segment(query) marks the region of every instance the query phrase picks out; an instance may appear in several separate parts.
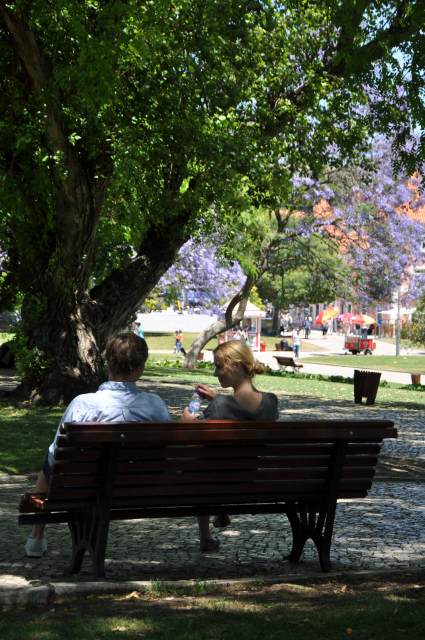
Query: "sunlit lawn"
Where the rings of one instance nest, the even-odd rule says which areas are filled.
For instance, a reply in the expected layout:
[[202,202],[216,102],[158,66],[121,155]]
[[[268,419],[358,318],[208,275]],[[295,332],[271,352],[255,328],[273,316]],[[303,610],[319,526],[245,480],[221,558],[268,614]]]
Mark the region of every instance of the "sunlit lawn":
[[[337,382],[331,380],[325,376],[321,376],[286,373],[279,375],[260,375],[255,378],[255,384],[260,390],[276,392],[284,397],[297,396],[316,397],[322,399],[340,401],[353,399],[353,385],[349,383]],[[191,371],[176,367],[162,367],[157,363],[152,363],[145,370],[144,378],[153,381],[175,382],[195,385],[200,382],[218,387],[217,379],[213,375],[212,369],[198,369]],[[376,405],[385,404],[418,407],[425,405],[425,393],[414,390],[404,385],[384,383],[380,385]],[[351,372],[347,372],[348,379]],[[339,380],[342,376],[336,376]],[[157,391],[160,393],[160,386]]]
[[340,366],[345,366],[353,368],[369,369],[413,373],[425,373],[425,356],[418,355],[400,356],[389,356],[373,355],[365,356],[362,354],[356,355],[325,355],[313,356],[304,358],[303,361],[307,362]]
[[[146,333],[145,335],[150,351],[164,351],[173,352],[175,345],[175,338],[174,333]],[[313,342],[302,340],[301,351],[314,351],[319,352],[325,349],[321,345]],[[280,341],[281,337],[271,336],[261,336],[261,340],[265,342],[267,351],[275,351],[275,343]],[[187,351],[191,344],[199,335],[198,333],[183,333],[183,346]],[[14,333],[0,333],[0,344],[13,339]],[[218,344],[217,338],[213,338],[206,344],[205,349],[211,350],[215,348]],[[291,340],[285,337],[290,344]]]
[[5,612],[0,619],[0,637],[4,640],[108,640],[119,638],[125,640],[141,638],[156,640],[260,640],[341,640],[345,638],[377,640],[419,639],[425,636],[425,592],[423,576],[384,577],[340,578],[304,581],[298,584],[265,584],[258,583],[212,588],[205,583],[197,583],[191,589],[179,590],[158,583],[143,593],[136,591],[123,596],[87,597],[83,600],[66,602],[35,611]]
[[[2,399],[0,403],[0,473],[26,473],[38,471],[47,447],[52,440],[64,407],[45,408],[15,403]],[[353,402],[353,387],[352,383],[334,381],[306,375],[289,373],[281,375],[261,375],[256,378],[256,385],[260,390],[276,392],[281,400],[282,418],[292,397],[317,399],[332,406],[332,402]],[[181,385],[181,410],[187,400],[186,384],[193,387],[200,382],[219,388],[211,368],[199,368],[193,371],[186,370],[176,366],[161,366],[152,362],[147,367],[142,379],[161,396],[161,384]],[[392,384],[380,385],[375,405],[366,408],[369,411],[406,409],[416,411],[425,409],[425,393],[402,385]],[[364,407],[353,404],[353,415],[360,415]]]
[[[146,333],[145,336],[150,350],[153,351],[157,350],[173,352],[175,343],[174,333],[163,333],[159,334],[155,333]],[[261,336],[261,341],[265,342],[267,351],[275,351],[275,343],[279,342],[282,338],[274,336]],[[307,341],[303,339],[302,342],[301,350],[308,351],[314,351],[319,352],[325,349],[321,345],[314,342]],[[186,350],[190,347],[191,343],[200,335],[197,333],[183,333],[183,345]],[[205,349],[210,350],[214,349],[218,344],[217,337],[209,341],[205,347]],[[286,337],[284,339],[288,341],[291,345],[291,339]]]

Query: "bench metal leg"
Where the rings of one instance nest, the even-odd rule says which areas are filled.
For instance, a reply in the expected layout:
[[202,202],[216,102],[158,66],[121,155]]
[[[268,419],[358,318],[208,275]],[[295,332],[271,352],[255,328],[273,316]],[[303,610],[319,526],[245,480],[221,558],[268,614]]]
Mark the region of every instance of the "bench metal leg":
[[314,543],[318,552],[320,564],[323,572],[328,572],[331,568],[330,556],[335,510],[335,505],[330,507],[326,504],[318,511],[317,507],[308,508],[307,506],[293,504],[288,506],[287,511],[287,516],[290,523],[293,537],[291,551],[288,557],[289,562],[299,562],[306,542],[310,538]]
[[87,523],[87,518],[82,514],[75,514],[71,520],[68,523],[71,535],[72,543],[72,554],[70,568],[70,573],[74,574],[80,571],[86,550],[89,550],[87,542],[87,535],[86,531]]
[[97,528],[95,544],[92,560],[93,560],[93,569],[96,578],[105,577],[105,559],[107,540],[109,529],[109,519],[105,520],[100,518],[97,525]]
[[288,507],[287,516],[291,526],[292,534],[292,548],[290,553],[287,557],[288,561],[295,563],[299,561],[306,541],[307,541],[308,537],[302,527],[300,518],[295,508],[296,507]]
[[71,567],[71,572],[77,574],[80,570],[84,555],[87,550],[91,554],[94,575],[95,579],[105,577],[105,557],[110,517],[110,510],[119,452],[118,448],[109,443],[103,446],[104,453],[100,474],[104,480],[94,508],[85,510],[77,513],[69,524],[71,531],[73,547]]
[[94,579],[105,577],[105,556],[108,532],[109,528],[109,522],[102,519],[94,512],[76,514],[68,523],[71,532],[72,544],[72,554],[70,572],[74,574],[79,573],[86,551],[90,554],[92,561]]

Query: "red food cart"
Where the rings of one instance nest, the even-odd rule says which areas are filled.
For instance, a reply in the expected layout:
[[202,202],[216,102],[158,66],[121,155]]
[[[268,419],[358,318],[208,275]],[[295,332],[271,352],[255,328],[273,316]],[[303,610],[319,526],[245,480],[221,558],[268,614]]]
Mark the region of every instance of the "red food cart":
[[372,337],[364,337],[352,335],[345,335],[344,349],[345,349],[355,355],[359,353],[364,352],[365,355],[372,354],[376,347],[376,343],[374,341]]

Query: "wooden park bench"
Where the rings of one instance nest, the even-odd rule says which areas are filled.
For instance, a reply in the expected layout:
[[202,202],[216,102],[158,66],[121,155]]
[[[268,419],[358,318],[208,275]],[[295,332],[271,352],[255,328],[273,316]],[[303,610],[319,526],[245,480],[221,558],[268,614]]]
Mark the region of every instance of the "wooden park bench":
[[285,371],[287,367],[291,367],[294,372],[298,371],[299,369],[303,367],[303,365],[299,363],[297,363],[293,357],[283,356],[273,356],[277,361],[281,370]]
[[95,578],[104,575],[105,554],[110,521],[146,518],[194,516],[204,514],[246,514],[285,513],[292,528],[292,548],[288,557],[291,562],[299,561],[307,539],[311,538],[316,546],[323,571],[330,570],[330,552],[337,499],[365,497],[372,482],[382,439],[398,435],[392,422],[384,420],[323,420],[319,421],[254,422],[214,421],[198,423],[104,423],[65,424],[60,435],[48,494],[27,494],[21,499],[19,524],[67,522],[71,531],[72,545],[71,573],[79,573],[86,550],[91,554]]

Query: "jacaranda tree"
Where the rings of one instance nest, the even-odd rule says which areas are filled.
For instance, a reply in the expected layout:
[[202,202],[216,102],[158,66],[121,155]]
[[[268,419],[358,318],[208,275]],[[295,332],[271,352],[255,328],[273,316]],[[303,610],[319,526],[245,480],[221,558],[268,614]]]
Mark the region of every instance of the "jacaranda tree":
[[171,304],[178,302],[189,312],[200,312],[215,315],[222,313],[226,303],[241,287],[245,278],[243,271],[237,261],[228,261],[218,255],[217,248],[219,243],[212,238],[207,239],[200,238],[189,240],[180,250],[176,260],[173,265],[162,277],[154,291],[159,302]]
[[367,307],[372,303],[388,303],[393,299],[395,292],[400,292],[402,304],[416,298],[425,290],[425,278],[414,275],[416,267],[423,262],[421,244],[425,228],[415,217],[415,211],[425,206],[420,175],[410,176],[404,171],[395,175],[392,160],[392,147],[388,138],[381,136],[374,139],[363,166],[352,166],[343,170],[329,171],[327,183],[309,185],[307,192],[310,199],[314,190],[316,203],[323,196],[332,207],[332,215],[336,220],[335,233],[339,240],[341,251],[351,271],[351,299],[356,301],[360,307]]

